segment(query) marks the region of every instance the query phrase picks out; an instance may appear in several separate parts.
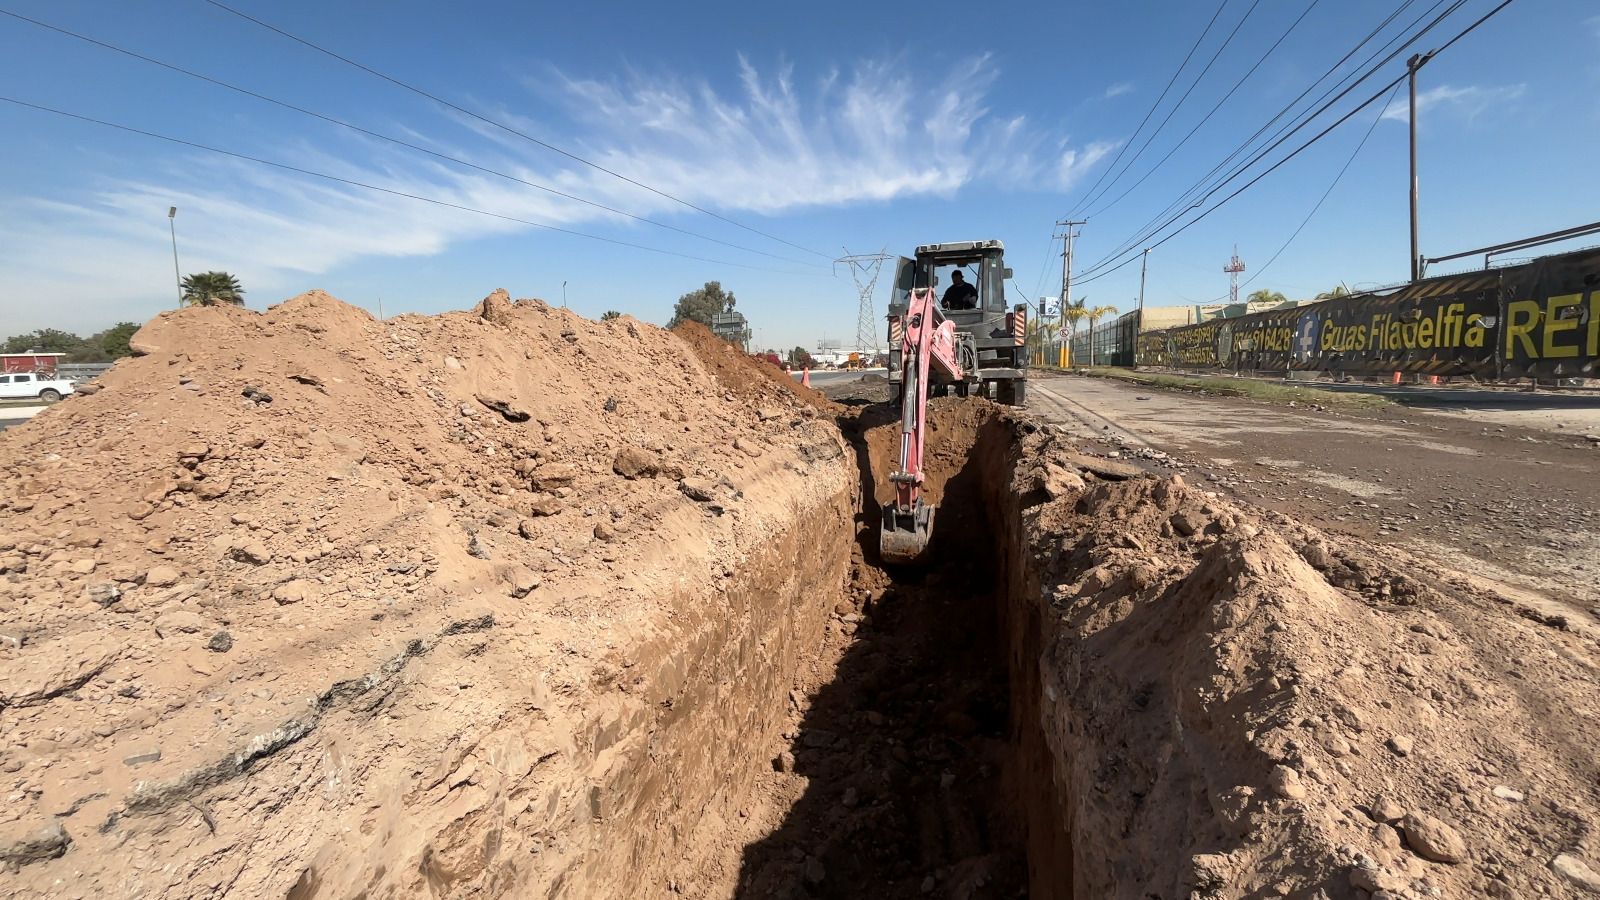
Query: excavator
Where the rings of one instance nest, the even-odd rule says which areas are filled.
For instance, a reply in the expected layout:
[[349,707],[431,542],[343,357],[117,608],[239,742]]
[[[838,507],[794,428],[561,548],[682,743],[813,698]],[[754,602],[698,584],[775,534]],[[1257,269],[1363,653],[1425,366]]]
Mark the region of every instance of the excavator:
[[[1002,242],[995,240],[919,245],[914,259],[900,259],[889,310],[889,381],[898,387],[901,433],[898,467],[889,476],[895,495],[881,510],[880,557],[887,563],[914,564],[928,548],[935,508],[922,497],[927,402],[930,395],[945,395],[953,387],[959,396],[986,395],[993,384],[1000,401],[1022,406],[1025,400],[1026,355],[1024,347],[1028,306],[1024,303],[1007,310],[1003,290],[1012,271],[1004,265]],[[946,309],[936,292],[941,271],[962,271],[962,280],[976,288]]]

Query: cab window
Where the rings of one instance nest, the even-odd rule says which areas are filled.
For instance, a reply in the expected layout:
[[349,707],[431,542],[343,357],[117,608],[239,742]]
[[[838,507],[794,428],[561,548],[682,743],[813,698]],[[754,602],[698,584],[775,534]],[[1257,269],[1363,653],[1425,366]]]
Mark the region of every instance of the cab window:
[[28,383],[33,381],[33,375],[24,374],[14,376],[14,383]]

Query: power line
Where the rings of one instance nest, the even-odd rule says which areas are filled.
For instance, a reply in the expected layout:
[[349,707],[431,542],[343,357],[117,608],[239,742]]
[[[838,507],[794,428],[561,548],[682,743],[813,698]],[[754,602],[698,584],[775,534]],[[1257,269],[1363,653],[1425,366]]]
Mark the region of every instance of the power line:
[[[1323,130],[1282,159],[1175,231],[1151,245],[1150,249],[1157,248],[1205,218],[1212,212],[1224,205],[1280,167],[1382,96],[1384,92],[1395,88],[1408,77],[1408,72],[1396,78],[1375,94]],[[1433,52],[1434,56],[1440,54],[1468,35],[1512,3],[1514,0],[1503,0],[1499,4]],[[1092,277],[1080,279],[1080,283],[1088,283],[1106,276],[1138,259],[1140,255],[1134,255],[1112,268]]]
[[[1417,0],[1405,0],[1360,41],[1221,161],[1137,230],[1134,235],[1122,243],[1095,264],[1099,265],[1140,244],[1142,239],[1148,237],[1156,223],[1190,201],[1199,192],[1205,190],[1209,181],[1247,151],[1256,141],[1322,83],[1359,52]],[[1365,66],[1402,35],[1419,24],[1448,0],[1437,0],[1432,8],[1412,22],[1409,26],[1368,57],[1361,65]],[[1314,104],[1324,99],[1356,73],[1352,72],[1322,95]],[[1222,182],[1237,176],[1239,169],[1234,169]],[[1292,122],[1272,136],[1275,140]],[[1303,113],[1296,116],[1296,120],[1305,117]]]
[[[1301,122],[1272,144],[1241,165],[1192,204],[1135,241],[1132,246],[1137,247],[1155,234],[1175,222],[1190,210],[1195,209],[1257,162],[1263,159],[1295,133],[1314,120],[1416,42],[1458,9],[1466,0],[1458,0],[1455,4],[1316,111],[1302,118]],[[1160,246],[1275,170],[1380,97],[1383,93],[1407,76],[1403,75],[1384,87],[1378,93],[1344,115],[1327,128],[1221,201],[1153,246]],[[1441,52],[1470,33],[1513,1],[1504,0],[1501,4],[1459,33],[1434,53]],[[1085,276],[1110,263],[1114,255],[1085,271]],[[1114,268],[1120,268],[1135,257],[1130,257]]]
[[219,79],[5,9],[0,8],[0,14],[202,81],[338,126],[421,153],[630,219],[731,248],[801,265],[814,265],[807,262],[730,242],[638,215],[443,153],[327,115],[241,87]]
[[[1158,125],[1151,132],[1120,173],[1113,177],[1102,193],[1102,198],[1131,169],[1154,139],[1165,127],[1186,101],[1239,32],[1259,5],[1262,0],[1253,0],[1252,4],[1220,45],[1194,80]],[[1085,215],[1095,215],[1104,211],[1104,207],[1100,210]]]
[[1299,225],[1264,265],[1260,266],[1241,286],[1248,286],[1265,272],[1294,241],[1320,209],[1345,175],[1392,105],[1399,88],[1398,82],[1391,92],[1388,99],[1345,163],[1316,203],[1306,215]]
[[574,230],[516,217],[345,178],[292,165],[219,148],[134,127],[0,95],[0,101],[35,110],[230,157],[347,185],[419,201],[443,207],[490,217],[556,232],[664,255],[727,266],[786,274],[799,274],[781,270],[696,256]]
[[1048,244],[1034,292],[1034,296],[1041,296],[1043,281],[1049,269],[1055,242],[1057,238],[1052,228],[1050,243]]
[[1107,204],[1090,215],[1098,215],[1113,207],[1130,193],[1139,187],[1193,137],[1244,84],[1293,32],[1318,4],[1321,0],[1312,0],[1290,25],[1229,90],[1173,147],[1132,185]]
[[229,6],[217,0],[203,1],[232,15],[250,22],[309,48],[453,110],[628,183],[706,215],[747,231],[800,250],[831,260],[830,254],[803,246],[722,215],[620,173],[498,121],[453,103],[425,90],[349,58]]
[[[1316,90],[1318,85],[1336,72],[1351,58],[1379,34],[1404,11],[1412,5],[1417,0],[1406,0],[1398,8],[1372,30],[1336,62],[1330,67],[1303,91],[1281,109],[1249,138],[1245,138],[1245,143],[1241,144],[1223,160],[1216,165],[1181,194],[1163,210],[1141,226],[1130,239],[1126,240],[1104,256],[1086,270],[1086,274],[1120,256],[1147,241],[1157,232],[1180,218],[1185,211],[1196,208],[1222,186],[1237,178],[1261,158],[1260,154],[1247,162],[1236,165],[1217,181],[1208,187],[1211,179],[1241,155],[1250,150],[1251,144],[1256,143],[1256,138],[1264,134],[1272,125],[1297,106],[1309,94]],[[1385,50],[1391,46],[1412,29],[1416,29],[1420,23],[1441,6],[1445,4],[1446,0],[1437,0],[1432,7],[1416,19],[1398,34],[1391,38],[1382,46],[1368,56],[1357,69],[1323,92],[1322,96],[1312,101],[1312,106],[1327,99],[1329,94],[1334,93],[1343,83],[1347,82],[1365,67],[1370,66],[1371,62],[1375,59]],[[1286,122],[1271,139],[1278,142],[1271,145],[1273,147],[1267,147],[1267,152],[1283,143],[1289,136],[1303,128],[1325,110],[1360,84],[1360,79],[1340,95],[1313,112],[1302,112],[1294,117],[1290,122]],[[1441,21],[1449,16],[1467,0],[1454,0],[1454,5],[1441,16],[1420,32],[1412,37],[1410,42],[1415,42]],[[1361,75],[1363,80],[1392,59],[1401,51],[1405,50],[1405,46],[1402,47],[1372,69],[1365,75]],[[1205,196],[1191,203],[1189,202],[1201,192],[1206,192]],[[1163,222],[1163,216],[1172,216]],[[1184,203],[1190,203],[1189,207],[1184,207]],[[1174,211],[1179,214],[1173,216]]]
[[[1188,229],[1286,163],[1379,98],[1406,79],[1407,75],[1403,74],[1383,87],[1379,92],[1360,104],[1276,163],[1193,219],[1153,244],[1150,249],[1155,249]],[[1134,255],[1115,266],[1091,277],[1081,278],[1080,283],[1088,283],[1107,276],[1138,259],[1140,255]]]
[[1129,146],[1139,135],[1192,58],[1230,0],[1222,0],[1206,27],[1197,39],[1180,65],[1130,137],[1119,149],[1110,166],[1104,169],[1081,201],[1073,209],[1074,213],[1088,202],[1109,172],[1116,167]]

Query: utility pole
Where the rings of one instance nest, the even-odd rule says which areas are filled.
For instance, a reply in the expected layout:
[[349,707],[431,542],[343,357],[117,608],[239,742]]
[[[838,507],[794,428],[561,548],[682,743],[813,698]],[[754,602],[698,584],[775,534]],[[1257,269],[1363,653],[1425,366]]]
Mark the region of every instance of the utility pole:
[[1143,257],[1141,265],[1141,276],[1140,291],[1137,302],[1137,308],[1139,315],[1136,325],[1136,330],[1142,326],[1142,314],[1144,307],[1147,268],[1148,264],[1148,256],[1152,248],[1146,248],[1143,252]]
[[1410,276],[1413,283],[1421,278],[1421,258],[1419,242],[1419,221],[1417,139],[1417,73],[1438,51],[1429,51],[1424,54],[1413,55],[1407,62],[1409,87],[1410,177]]
[[179,265],[178,254],[175,235],[175,221],[176,207],[172,205],[169,209],[169,231],[171,235],[174,263],[175,281],[179,307],[183,306],[183,293],[181,271]]
[[[1063,239],[1063,259],[1061,305],[1061,316],[1057,325],[1058,336],[1065,319],[1065,310],[1070,303],[1071,271],[1074,244],[1078,227],[1086,223],[1086,220],[1057,220],[1056,226],[1066,228],[1065,232],[1058,236]],[[1067,360],[1061,359],[1065,354],[1059,348],[1056,362],[1058,366],[1065,367]]]

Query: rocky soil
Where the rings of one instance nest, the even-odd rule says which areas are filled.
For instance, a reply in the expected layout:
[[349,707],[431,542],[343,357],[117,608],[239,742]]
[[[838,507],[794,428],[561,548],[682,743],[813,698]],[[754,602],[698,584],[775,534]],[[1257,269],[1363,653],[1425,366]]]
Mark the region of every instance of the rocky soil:
[[1177,461],[1144,447],[1086,449],[1056,427],[980,399],[933,402],[927,492],[941,506],[927,566],[886,570],[875,561],[876,514],[899,441],[878,385],[862,385],[842,408],[696,328],[673,334],[626,318],[600,323],[497,291],[471,311],[381,321],[316,291],[267,310],[197,309],[164,314],[135,335],[136,352],[94,387],[0,438],[0,894],[24,897],[418,896],[1298,898],[1581,897],[1600,894],[1600,765],[1591,749],[1600,720],[1600,658],[1593,633],[1396,544],[1331,532],[1169,474]]
[[1180,477],[1129,477],[1125,461],[1084,457],[1047,427],[1025,439],[1015,494],[1045,500],[1023,514],[1040,555],[1037,588],[1057,625],[1042,646],[1043,720],[1072,829],[1077,897],[1580,897],[1599,889],[1593,872],[1600,854],[1600,764],[1588,748],[1600,725],[1600,661],[1593,639],[1541,615],[1518,615],[1515,604],[1397,548],[1326,533],[1280,514],[1238,505]]
[[118,364],[88,395],[67,401],[0,439],[0,807],[0,893],[9,896],[198,896],[455,894],[462,886],[560,881],[587,857],[578,827],[606,818],[582,783],[607,784],[608,748],[639,721],[639,709],[682,682],[656,652],[701,626],[675,619],[675,598],[719,590],[744,559],[849,482],[837,431],[815,413],[826,401],[781,379],[727,378],[732,362],[704,329],[680,337],[626,318],[603,324],[498,291],[469,312],[375,320],[362,311],[315,291],[260,313],[228,307],[162,314],[135,335],[137,357]]

